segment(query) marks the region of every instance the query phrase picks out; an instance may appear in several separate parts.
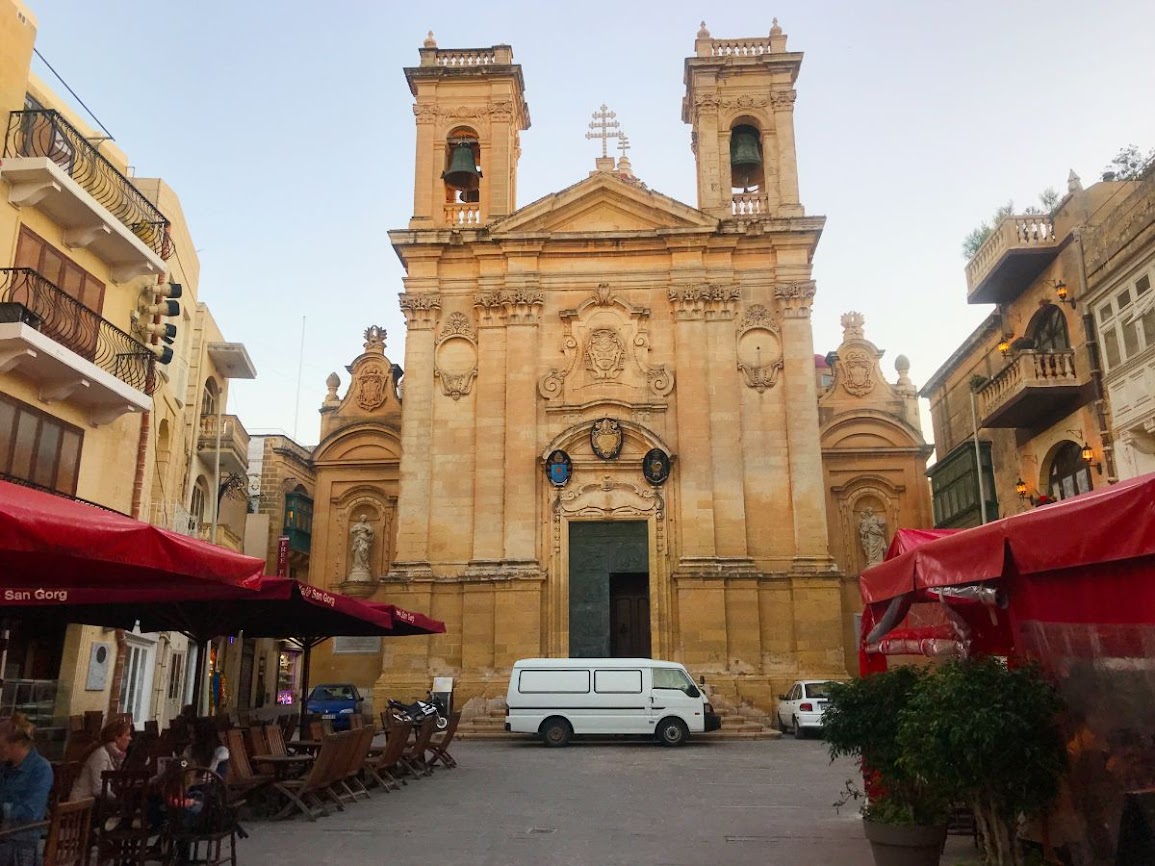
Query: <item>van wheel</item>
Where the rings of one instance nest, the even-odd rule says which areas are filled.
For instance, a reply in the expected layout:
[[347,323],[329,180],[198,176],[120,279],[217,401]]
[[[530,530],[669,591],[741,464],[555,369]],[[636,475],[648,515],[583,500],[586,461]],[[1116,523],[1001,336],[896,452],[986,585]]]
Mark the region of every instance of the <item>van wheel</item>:
[[568,744],[572,736],[572,726],[564,719],[555,717],[547,720],[543,723],[540,731],[544,744],[548,747],[561,747]]
[[656,732],[659,741],[666,746],[679,746],[685,743],[689,735],[686,725],[679,719],[671,717],[661,720]]

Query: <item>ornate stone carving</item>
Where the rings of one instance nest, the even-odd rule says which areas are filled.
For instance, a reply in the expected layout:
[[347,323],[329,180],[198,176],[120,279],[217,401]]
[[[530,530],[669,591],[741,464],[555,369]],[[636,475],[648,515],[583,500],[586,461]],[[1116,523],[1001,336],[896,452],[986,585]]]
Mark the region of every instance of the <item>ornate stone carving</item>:
[[772,106],[776,110],[788,110],[792,109],[797,97],[797,91],[793,89],[788,90],[772,92],[770,96]]
[[595,421],[592,426],[590,432],[591,447],[594,453],[603,460],[615,460],[620,454],[624,441],[624,436],[619,422],[611,418],[603,418]]
[[371,580],[370,565],[370,556],[374,535],[374,531],[368,520],[366,515],[362,513],[357,523],[352,526],[349,531],[350,541],[350,553],[351,569],[347,578],[349,582],[362,582]]
[[843,374],[842,383],[845,390],[855,396],[863,396],[870,392],[875,386],[873,371],[875,360],[866,352],[860,349],[853,349],[840,356]]
[[587,369],[595,380],[618,380],[625,363],[625,348],[615,328],[598,328],[592,332],[587,339],[584,356]]
[[[616,295],[608,284],[601,284],[576,309],[562,310],[559,314],[564,324],[561,352],[567,359],[565,365],[553,368],[538,381],[540,395],[555,405],[566,403],[568,387],[570,398],[594,399],[598,397],[626,398],[633,391],[639,403],[667,396],[674,388],[673,372],[665,365],[650,365],[648,358],[650,347],[648,331],[649,309],[632,305]],[[613,386],[613,390],[605,390],[605,386]]]
[[456,401],[469,394],[477,372],[477,352],[474,332],[467,317],[458,310],[449,315],[439,333],[434,358],[434,376],[440,383],[443,393]]
[[739,110],[765,107],[768,103],[768,99],[764,96],[756,96],[748,94],[742,94],[735,98],[722,100],[719,104],[724,108],[730,110]]
[[867,505],[858,524],[858,532],[865,563],[868,567],[879,563],[883,561],[887,547],[886,521],[881,516],[876,515],[872,507]]
[[715,94],[700,94],[695,97],[694,104],[700,113],[716,113],[720,103],[719,97]]
[[407,327],[412,330],[425,330],[433,327],[441,307],[441,295],[436,293],[399,294],[399,306],[406,319]]
[[554,551],[559,553],[563,524],[566,519],[595,517],[599,519],[610,519],[636,517],[645,518],[650,516],[654,518],[657,552],[666,553],[666,522],[664,502],[660,489],[623,481],[615,481],[612,475],[607,474],[600,480],[560,490],[554,501],[553,514]]
[[800,318],[809,318],[814,295],[816,291],[815,281],[807,280],[776,286],[774,293],[775,299],[779,301],[783,318],[787,319]]
[[737,368],[743,373],[747,385],[761,393],[774,385],[784,365],[784,360],[780,332],[769,311],[764,305],[752,305],[737,327]]
[[387,335],[386,330],[380,326],[372,325],[367,328],[364,333],[364,348],[366,352],[374,352],[378,354],[383,354]]
[[381,364],[375,363],[369,363],[357,370],[357,385],[356,395],[357,405],[366,412],[371,412],[379,408],[385,402],[387,395],[388,374]]
[[702,283],[675,286],[669,290],[668,297],[674,308],[674,314],[679,320],[700,319],[729,319],[733,317],[736,302],[740,299],[740,288],[735,284]]
[[862,313],[855,311],[849,311],[841,316],[840,321],[844,332],[843,337],[843,341],[854,339],[864,339],[864,331],[865,317]]
[[540,320],[540,314],[544,301],[544,292],[539,289],[521,288],[475,294],[474,305],[481,311],[483,323],[492,324],[537,324]]
[[435,122],[437,115],[437,107],[433,105],[414,104],[412,107],[416,122],[419,124],[427,124]]

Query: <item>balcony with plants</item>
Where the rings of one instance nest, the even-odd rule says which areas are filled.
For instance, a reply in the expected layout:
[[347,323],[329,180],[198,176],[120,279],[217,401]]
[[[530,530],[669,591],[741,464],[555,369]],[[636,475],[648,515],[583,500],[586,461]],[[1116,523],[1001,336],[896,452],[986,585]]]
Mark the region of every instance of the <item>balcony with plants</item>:
[[88,138],[56,111],[41,109],[10,112],[6,133],[0,174],[8,183],[8,201],[16,207],[36,207],[63,228],[66,246],[86,248],[108,265],[114,282],[124,282],[142,275],[165,273],[164,261],[171,253],[168,220]]
[[158,385],[155,373],[156,355],[148,348],[30,268],[0,268],[0,372],[14,371],[38,383],[40,399],[46,402],[65,401],[85,408],[93,425],[105,424],[126,413],[151,408],[150,396]]

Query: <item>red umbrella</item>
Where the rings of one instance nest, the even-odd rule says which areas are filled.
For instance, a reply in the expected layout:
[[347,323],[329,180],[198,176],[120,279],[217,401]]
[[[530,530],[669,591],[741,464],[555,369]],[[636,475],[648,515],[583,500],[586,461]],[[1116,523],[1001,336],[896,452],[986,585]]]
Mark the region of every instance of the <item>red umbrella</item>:
[[388,614],[393,620],[393,635],[414,635],[444,633],[445,629],[444,623],[421,613],[404,609],[392,604],[371,602],[367,605],[372,608],[381,610]]
[[187,590],[224,584],[254,588],[260,585],[265,561],[86,504],[0,480],[0,588],[17,583],[50,591],[84,587],[105,589],[117,586],[133,588],[162,585]]

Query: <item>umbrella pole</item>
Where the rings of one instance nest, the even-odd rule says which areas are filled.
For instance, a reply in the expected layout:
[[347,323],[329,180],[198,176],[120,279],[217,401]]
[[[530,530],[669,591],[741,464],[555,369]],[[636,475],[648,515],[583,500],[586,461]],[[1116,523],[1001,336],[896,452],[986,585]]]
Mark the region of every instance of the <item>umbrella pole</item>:
[[302,660],[301,690],[299,700],[298,739],[306,739],[305,730],[306,705],[309,685],[310,673],[311,650],[313,645],[311,641],[306,640],[302,642],[303,653]]
[[195,668],[192,704],[195,709],[196,715],[202,715],[202,705],[204,694],[205,665],[208,653],[208,639],[197,641],[197,656]]

